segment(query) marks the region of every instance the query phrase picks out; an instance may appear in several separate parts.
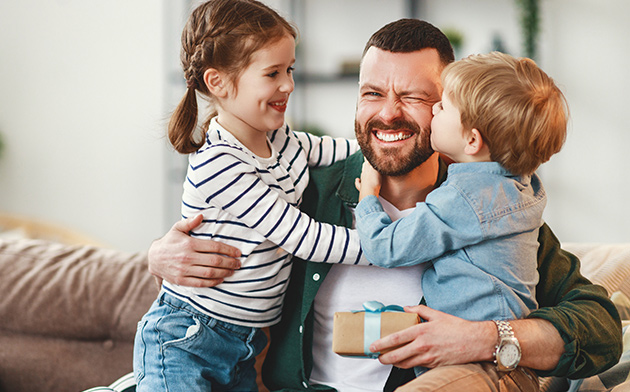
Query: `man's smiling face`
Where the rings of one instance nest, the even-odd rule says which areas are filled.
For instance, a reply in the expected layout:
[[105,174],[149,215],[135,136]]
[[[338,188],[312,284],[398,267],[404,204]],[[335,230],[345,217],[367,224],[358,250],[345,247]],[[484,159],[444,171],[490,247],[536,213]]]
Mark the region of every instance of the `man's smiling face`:
[[356,136],[364,155],[371,165],[382,174],[392,176],[400,176],[408,173],[428,159],[433,153],[430,141],[430,125],[432,117],[432,106],[440,100],[441,92],[440,72],[443,68],[437,50],[430,48],[408,53],[395,53],[372,47],[366,53],[361,63],[359,95],[355,123]]

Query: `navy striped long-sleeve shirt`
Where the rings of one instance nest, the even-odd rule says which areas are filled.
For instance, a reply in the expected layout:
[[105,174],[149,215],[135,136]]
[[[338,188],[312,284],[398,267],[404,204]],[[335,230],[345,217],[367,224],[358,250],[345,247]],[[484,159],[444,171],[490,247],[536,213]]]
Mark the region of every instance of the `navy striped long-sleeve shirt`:
[[361,255],[358,235],[356,231],[315,221],[299,211],[298,207],[309,180],[308,167],[329,165],[348,156],[358,150],[357,141],[314,136],[307,133],[291,131],[287,125],[268,134],[272,154],[270,158],[259,158],[249,151],[214,119],[211,123],[204,146],[189,156],[189,166],[182,201],[182,216],[189,217],[203,212],[205,222],[190,234],[197,237],[216,240],[239,248],[242,253],[242,267],[215,288],[195,288],[163,283],[166,290],[211,316],[221,320],[245,326],[264,327],[272,325],[279,321],[284,293],[289,280],[292,254],[307,260],[329,263],[369,264]]

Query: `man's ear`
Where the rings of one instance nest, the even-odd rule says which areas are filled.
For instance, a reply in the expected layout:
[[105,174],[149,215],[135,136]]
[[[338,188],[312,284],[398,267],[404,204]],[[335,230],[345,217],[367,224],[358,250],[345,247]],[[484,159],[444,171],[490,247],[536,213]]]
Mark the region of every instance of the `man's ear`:
[[216,69],[212,68],[208,68],[204,73],[203,78],[204,82],[210,93],[214,96],[220,98],[224,98],[227,94],[226,83],[224,74]]
[[464,149],[464,153],[468,155],[476,155],[481,152],[485,145],[485,143],[480,133],[476,128],[472,128],[468,133],[466,145]]

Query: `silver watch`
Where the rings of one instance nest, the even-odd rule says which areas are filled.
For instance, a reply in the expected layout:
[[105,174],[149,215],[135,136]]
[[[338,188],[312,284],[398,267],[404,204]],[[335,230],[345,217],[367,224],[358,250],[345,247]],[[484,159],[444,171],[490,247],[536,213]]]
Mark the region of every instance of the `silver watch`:
[[494,355],[495,359],[495,363],[499,371],[513,371],[518,365],[521,358],[521,349],[518,341],[515,337],[511,326],[508,321],[498,320],[493,320],[497,326],[499,335],[499,338]]

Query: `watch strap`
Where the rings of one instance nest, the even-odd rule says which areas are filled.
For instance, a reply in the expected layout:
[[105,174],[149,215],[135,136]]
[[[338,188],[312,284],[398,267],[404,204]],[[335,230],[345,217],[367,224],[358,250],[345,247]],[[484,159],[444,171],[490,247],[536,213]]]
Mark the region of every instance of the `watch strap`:
[[499,339],[497,344],[497,348],[502,339],[507,338],[512,338],[514,337],[514,333],[512,328],[509,322],[504,320],[493,320],[497,327],[499,335]]

